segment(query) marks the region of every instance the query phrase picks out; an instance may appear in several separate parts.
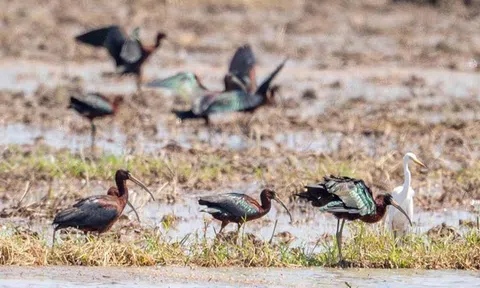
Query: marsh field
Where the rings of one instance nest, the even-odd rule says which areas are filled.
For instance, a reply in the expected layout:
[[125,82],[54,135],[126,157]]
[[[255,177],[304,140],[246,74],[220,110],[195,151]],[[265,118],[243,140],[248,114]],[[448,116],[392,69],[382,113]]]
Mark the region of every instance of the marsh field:
[[[434,6],[418,1],[361,0],[305,0],[281,1],[233,0],[94,1],[0,0],[0,181],[0,287],[82,287],[87,280],[94,287],[284,287],[387,287],[454,286],[469,287],[479,285],[480,249],[480,1],[466,7],[461,1],[445,0]],[[196,73],[211,90],[223,90],[223,78],[236,48],[249,42],[256,56],[258,82],[288,56],[289,60],[274,82],[280,86],[275,105],[266,105],[251,113],[229,113],[213,115],[209,127],[201,120],[179,122],[170,110],[189,107],[184,100],[166,90],[144,88],[137,92],[134,77],[111,75],[115,68],[106,51],[77,43],[73,37],[90,29],[113,24],[130,29],[140,26],[142,42],[153,45],[156,32],[164,31],[169,37],[144,65],[144,82],[188,71]],[[350,268],[337,268],[336,218],[294,197],[307,184],[320,182],[324,175],[343,175],[363,179],[375,193],[387,192],[403,183],[402,155],[413,151],[429,168],[411,167],[415,206],[412,233],[396,239],[379,224],[371,225],[354,222],[346,224],[343,255],[351,262]],[[137,209],[142,222],[138,222],[128,206],[110,231],[98,237],[70,229],[58,231],[56,247],[52,250],[52,222],[55,214],[87,196],[106,194],[117,169],[127,169],[149,186],[157,201],[152,201],[139,188],[130,185],[130,200]],[[293,214],[293,222],[277,204],[265,217],[246,223],[236,236],[236,225],[228,225],[223,238],[214,237],[221,224],[205,213],[201,213],[197,201],[201,196],[230,192],[246,193],[257,200],[263,187],[274,189]],[[125,101],[115,116],[96,120],[97,130],[96,150],[90,151],[90,122],[67,107],[73,89],[103,93],[109,97],[122,94]]]

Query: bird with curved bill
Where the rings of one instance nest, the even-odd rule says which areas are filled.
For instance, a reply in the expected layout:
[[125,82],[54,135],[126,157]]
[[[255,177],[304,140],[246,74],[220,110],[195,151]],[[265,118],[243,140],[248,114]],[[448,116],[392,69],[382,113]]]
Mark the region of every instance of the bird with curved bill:
[[221,227],[218,233],[219,235],[229,223],[237,223],[239,231],[243,223],[260,218],[267,214],[271,208],[271,200],[274,200],[280,204],[287,212],[292,222],[292,217],[290,212],[286,206],[278,197],[274,191],[265,188],[260,194],[261,204],[251,197],[247,195],[239,193],[230,193],[201,197],[198,202],[201,205],[208,207],[200,211],[203,212],[208,213],[221,222]]
[[106,195],[101,195],[93,196],[80,200],[71,207],[59,212],[55,217],[53,221],[54,228],[52,246],[53,248],[55,241],[55,235],[57,230],[72,227],[80,230],[84,232],[97,232],[99,235],[109,230],[118,219],[122,213],[127,204],[133,209],[139,220],[138,214],[134,207],[128,200],[128,196],[129,192],[126,183],[127,179],[138,185],[142,188],[155,200],[151,191],[139,180],[132,175],[129,171],[123,170],[117,170],[115,176],[116,187],[110,187]]
[[342,234],[345,221],[359,220],[368,223],[375,223],[381,220],[384,216],[389,205],[393,206],[406,216],[411,226],[411,220],[407,214],[393,198],[390,193],[379,194],[374,198],[370,189],[362,180],[346,177],[339,177],[331,176],[329,177],[324,177],[324,181],[318,184],[307,185],[304,192],[296,194],[299,197],[311,202],[312,206],[319,207],[320,211],[331,213],[338,219],[337,224],[336,235],[339,259],[341,265],[345,264],[342,254]]

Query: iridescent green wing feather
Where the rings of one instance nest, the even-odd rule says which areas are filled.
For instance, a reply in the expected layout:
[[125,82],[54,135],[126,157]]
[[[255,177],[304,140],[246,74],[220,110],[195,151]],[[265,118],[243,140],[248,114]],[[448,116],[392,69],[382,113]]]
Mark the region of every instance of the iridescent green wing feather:
[[[327,188],[328,192],[334,194],[339,197],[341,201],[336,200],[330,202],[322,208],[330,212],[341,212],[357,213],[363,216],[375,213],[376,207],[371,191],[362,180],[345,177],[331,177],[325,179],[325,187]],[[345,211],[341,211],[340,207],[344,207]]]
[[242,111],[250,110],[255,108],[261,105],[264,101],[264,97],[260,95],[248,95],[245,91],[235,90],[237,91],[232,91],[220,93],[215,95],[215,97],[210,97],[203,99],[200,104],[194,111],[198,111],[197,113],[198,115],[219,113],[227,112]]
[[194,73],[188,72],[181,72],[165,79],[157,79],[150,82],[145,85],[146,87],[153,88],[162,88],[171,90],[175,94],[180,96],[184,99],[190,101],[191,99],[195,99],[206,94],[208,91],[198,80]]
[[226,194],[221,194],[212,196],[202,197],[199,202],[201,205],[205,205],[209,207],[209,210],[205,210],[210,213],[214,210],[219,211],[216,213],[224,213],[234,217],[247,217],[255,215],[258,213],[258,208],[249,201],[247,200],[249,196],[243,194],[237,193],[228,193]]

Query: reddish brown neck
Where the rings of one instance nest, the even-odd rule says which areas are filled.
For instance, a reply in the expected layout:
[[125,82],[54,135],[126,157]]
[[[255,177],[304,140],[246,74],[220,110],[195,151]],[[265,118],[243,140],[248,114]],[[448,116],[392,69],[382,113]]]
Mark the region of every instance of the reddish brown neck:
[[376,209],[376,213],[372,215],[368,215],[364,216],[361,217],[361,220],[368,223],[375,223],[381,220],[384,216],[386,212],[388,204],[387,206],[384,195],[378,195],[375,199]]
[[261,207],[263,211],[263,215],[264,214],[268,213],[271,208],[271,199],[267,197],[263,192],[260,197],[261,199]]
[[123,198],[126,200],[128,200],[128,189],[126,183],[126,179],[118,175],[116,175],[115,180],[119,192],[118,194],[119,198]]

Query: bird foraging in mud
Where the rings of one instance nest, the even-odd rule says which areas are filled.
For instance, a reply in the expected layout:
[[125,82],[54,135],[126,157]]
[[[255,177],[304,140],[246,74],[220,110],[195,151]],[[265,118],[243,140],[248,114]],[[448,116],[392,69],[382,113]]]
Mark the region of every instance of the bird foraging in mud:
[[[408,165],[409,161],[411,160],[416,164],[424,168],[427,168],[427,166],[419,160],[415,154],[411,152],[404,154],[403,160],[404,180],[403,185],[397,187],[392,191],[392,195],[395,201],[406,211],[409,218],[412,219],[414,216],[414,204],[413,197],[415,196],[415,192],[411,186],[411,174]],[[405,218],[399,215],[398,211],[393,209],[389,208],[387,214],[385,223],[387,228],[392,229],[395,236],[404,234],[409,228],[408,224]]]
[[96,232],[100,234],[108,231],[111,227],[119,218],[127,204],[134,210],[138,218],[138,214],[133,206],[128,200],[128,189],[126,184],[126,180],[130,180],[141,187],[150,194],[151,198],[155,200],[153,195],[147,187],[139,180],[132,175],[129,171],[123,170],[117,170],[115,176],[116,187],[112,187],[108,190],[107,195],[101,195],[93,196],[80,200],[71,207],[59,212],[55,217],[53,221],[54,228],[52,246],[53,247],[55,240],[55,235],[57,230],[72,227],[80,230],[84,232]]
[[111,100],[107,98],[103,95],[99,93],[88,93],[84,95],[80,93],[76,93],[70,97],[70,103],[67,108],[73,109],[86,118],[90,120],[91,126],[91,145],[92,153],[94,150],[95,143],[96,127],[93,120],[96,118],[100,118],[111,115],[114,115],[117,111],[119,107],[124,101],[121,95],[116,96]]
[[191,72],[181,72],[167,78],[154,80],[146,84],[145,87],[150,88],[162,88],[171,90],[177,95],[181,96],[185,100],[191,101],[195,99],[211,93],[218,93],[237,90],[241,90],[252,94],[256,88],[255,70],[256,60],[250,45],[246,44],[237,49],[231,60],[229,67],[228,72],[224,77],[224,90],[215,92],[207,88],[196,74]]
[[387,193],[378,195],[374,198],[370,189],[362,180],[346,177],[339,177],[331,176],[324,178],[324,181],[318,184],[308,185],[305,187],[306,191],[301,193],[295,194],[299,197],[307,200],[315,207],[319,207],[320,211],[332,213],[337,219],[336,237],[340,264],[344,264],[342,253],[342,234],[345,221],[359,220],[368,223],[375,223],[381,220],[384,216],[386,212],[387,206],[391,205],[399,210],[407,218],[411,226],[411,220],[407,214],[393,198],[391,194]]
[[[258,108],[267,104],[273,104],[275,101],[275,95],[278,90],[279,86],[271,86],[272,81],[283,68],[287,60],[285,59],[262,83],[252,94],[244,90],[236,90],[218,93],[212,92],[207,94],[202,97],[196,99],[196,101],[192,103],[192,109],[185,111],[172,110],[179,120],[196,119],[200,118],[205,120],[206,124],[209,124],[209,116],[216,113],[235,112],[253,112]],[[235,75],[229,75],[235,79]]]
[[218,233],[219,235],[222,231],[230,222],[237,223],[239,231],[243,223],[260,218],[267,214],[271,208],[271,200],[275,200],[284,207],[292,222],[292,217],[287,207],[278,197],[274,191],[265,188],[260,194],[261,204],[251,197],[247,195],[239,193],[229,193],[203,197],[199,199],[198,203],[208,207],[200,211],[211,214],[217,220],[221,221],[221,227]]
[[107,49],[111,57],[114,59],[117,73],[122,75],[129,74],[134,74],[137,79],[137,89],[140,90],[142,77],[142,66],[153,52],[160,47],[162,40],[166,38],[166,34],[162,32],[157,32],[154,46],[147,46],[142,43],[139,38],[139,28],[133,29],[131,35],[127,35],[121,28],[113,24],[112,26],[104,27],[92,30],[75,37],[76,40],[85,44],[97,47],[103,47]]

